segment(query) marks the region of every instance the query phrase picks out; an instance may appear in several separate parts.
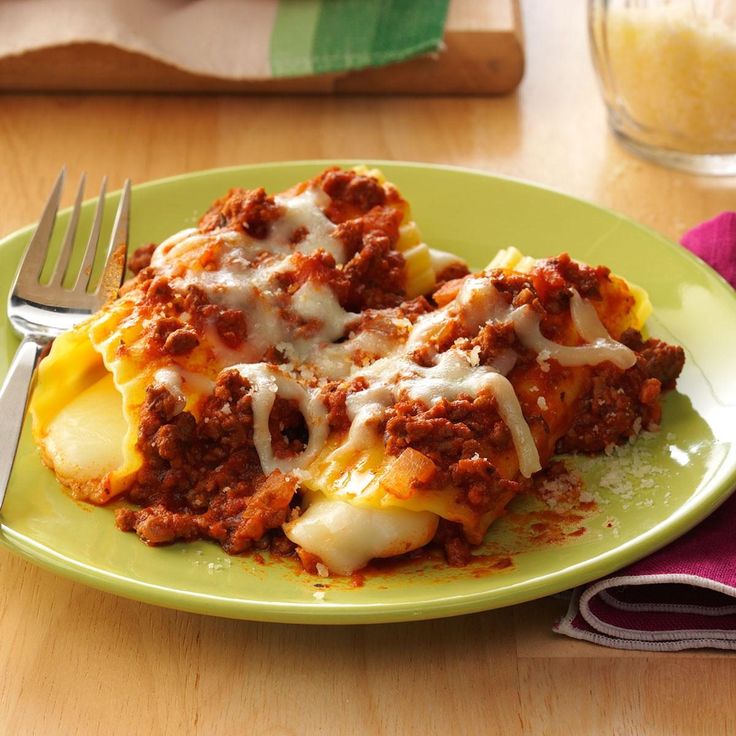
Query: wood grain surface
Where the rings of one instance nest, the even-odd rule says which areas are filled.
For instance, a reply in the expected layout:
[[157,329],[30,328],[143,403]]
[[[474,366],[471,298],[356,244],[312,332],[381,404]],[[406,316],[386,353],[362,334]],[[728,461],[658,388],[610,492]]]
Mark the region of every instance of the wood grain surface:
[[[259,736],[317,734],[505,734],[726,735],[736,733],[736,655],[707,651],[660,655],[616,651],[564,639],[550,632],[565,603],[546,599],[503,610],[435,622],[338,628],[287,626],[221,620],[156,608],[92,590],[57,577],[0,549],[0,734],[255,734]],[[616,209],[675,239],[687,228],[736,204],[736,179],[698,178],[659,168],[623,152],[608,131],[588,56],[583,0],[523,2],[527,47],[527,76],[515,95],[502,98],[288,98],[113,96],[0,96],[0,233],[4,235],[34,220],[61,163],[68,163],[72,182],[83,168],[95,182],[105,172],[115,187],[128,175],[136,182],[216,166],[306,158],[390,158],[456,164],[529,179]]]

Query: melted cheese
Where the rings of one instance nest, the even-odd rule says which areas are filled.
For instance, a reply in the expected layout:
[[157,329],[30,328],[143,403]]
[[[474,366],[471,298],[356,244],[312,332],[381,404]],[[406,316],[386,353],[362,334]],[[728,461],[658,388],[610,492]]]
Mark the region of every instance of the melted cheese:
[[[232,367],[251,383],[253,423],[253,441],[264,473],[269,474],[276,470],[287,473],[297,468],[303,468],[318,454],[325,442],[328,433],[327,412],[323,404],[316,394],[307,390],[294,379],[283,374],[276,367],[262,363],[237,365]],[[279,458],[274,456],[269,420],[276,397],[296,401],[303,415],[309,431],[309,441],[303,452],[293,457]]]
[[[201,248],[215,241],[224,248],[226,255],[218,274],[223,278],[246,271],[251,263],[265,254],[288,256],[295,252],[310,254],[321,248],[331,254],[337,263],[345,263],[345,250],[342,242],[333,235],[336,227],[324,214],[323,207],[329,204],[329,197],[321,190],[311,188],[296,196],[277,195],[273,200],[284,209],[282,215],[273,222],[266,238],[256,239],[236,230],[219,230],[214,233],[202,233],[196,228],[184,229],[165,240],[154,250],[150,265],[160,273],[171,276],[177,275],[184,265],[192,265],[190,256],[199,254]],[[304,236],[295,246],[291,244],[291,236],[298,230],[304,231]],[[201,271],[199,275],[207,287],[206,274],[214,275],[215,271]]]
[[592,340],[585,345],[577,346],[567,346],[556,343],[544,337],[541,332],[539,315],[529,306],[524,306],[512,312],[512,320],[516,331],[522,344],[548,359],[555,359],[560,365],[570,366],[596,365],[608,361],[625,370],[636,364],[636,354],[623,344],[612,339],[598,318],[595,310],[578,296],[577,301],[573,298],[573,314],[578,313],[575,322],[578,330],[583,329]]
[[455,299],[444,307],[421,317],[410,334],[407,346],[409,352],[429,343],[449,320],[459,318],[468,332],[472,333],[489,321],[502,322],[508,320],[511,310],[509,306],[488,277],[466,277]]
[[379,360],[354,375],[365,380],[369,388],[350,395],[347,400],[348,415],[353,423],[345,446],[350,452],[368,446],[373,439],[371,428],[378,424],[383,412],[403,396],[421,401],[428,407],[444,398],[451,401],[463,396],[473,399],[483,392],[489,392],[496,398],[500,416],[509,428],[519,459],[519,468],[526,478],[541,468],[538,453],[515,392],[505,375],[514,366],[515,356],[511,351],[503,352],[494,366],[475,366],[469,353],[452,348],[439,355],[431,367],[423,367],[411,360],[408,354],[431,341],[450,319],[460,319],[471,334],[488,321],[504,322],[511,318],[512,309],[487,277],[471,277],[464,282],[455,300],[441,309],[421,317],[411,331],[403,354]]
[[[270,348],[286,344],[295,347],[296,353],[291,355],[299,362],[308,362],[321,344],[334,341],[343,335],[345,324],[352,315],[342,309],[329,286],[307,281],[291,300],[278,283],[279,277],[295,268],[294,253],[311,254],[321,249],[331,254],[339,265],[345,262],[345,247],[334,235],[336,227],[322,211],[330,199],[321,189],[312,187],[296,196],[276,195],[275,202],[283,208],[281,216],[272,223],[267,238],[256,239],[235,230],[222,230],[204,234],[194,229],[187,229],[163,242],[154,252],[150,265],[160,273],[170,277],[172,289],[182,291],[191,286],[202,289],[212,303],[242,311],[246,316],[248,335],[247,346],[240,357],[252,362],[260,360]],[[198,262],[199,254],[213,246],[219,251],[217,269],[204,269]],[[301,337],[303,322],[320,320],[322,327],[307,338]],[[305,235],[295,246],[290,241],[296,230]],[[295,324],[286,319],[288,311],[300,318]],[[220,345],[220,352],[227,364],[227,349]],[[219,341],[213,337],[212,345]]]
[[319,557],[332,573],[347,575],[366,566],[372,559],[396,556],[422,547],[431,541],[437,529],[438,517],[433,513],[409,511],[404,509],[370,509],[317,495],[311,502],[307,511],[294,521],[284,525],[284,531],[291,541]]
[[[340,338],[345,334],[347,324],[359,315],[343,310],[333,290],[325,284],[308,281],[293,294],[290,309],[305,323],[316,323],[316,329],[310,328],[308,337],[297,337],[292,340],[298,361],[309,363],[317,349]],[[302,327],[300,331],[305,332],[306,328]]]
[[[489,391],[496,399],[501,417],[508,427],[518,454],[522,475],[529,477],[541,468],[538,453],[515,392],[507,378],[493,366],[472,366],[468,353],[457,349],[450,349],[440,355],[433,366],[423,367],[403,356],[382,359],[355,375],[366,380],[370,388],[349,395],[346,402],[348,414],[352,424],[347,443],[350,450],[363,449],[375,439],[375,432],[371,429],[379,422],[383,411],[404,397],[420,401],[428,407],[443,399],[453,401],[461,397],[474,398]],[[502,360],[507,373],[513,365],[514,357],[509,350]]]
[[346,255],[343,243],[333,235],[336,227],[324,214],[324,209],[330,204],[330,197],[321,189],[311,187],[296,197],[275,196],[275,202],[285,208],[285,213],[276,221],[266,242],[266,250],[270,250],[273,244],[289,243],[291,235],[297,230],[306,230],[306,235],[295,247],[296,251],[305,254],[310,254],[321,248],[333,256],[337,264],[344,264]]

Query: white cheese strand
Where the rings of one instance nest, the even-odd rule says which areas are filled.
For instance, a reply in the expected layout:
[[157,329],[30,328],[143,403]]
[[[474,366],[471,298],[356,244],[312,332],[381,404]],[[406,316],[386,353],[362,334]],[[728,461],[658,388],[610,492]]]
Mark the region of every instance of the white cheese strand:
[[509,351],[500,354],[497,365],[472,367],[468,361],[467,354],[453,348],[441,355],[436,365],[428,369],[424,369],[424,377],[407,386],[407,392],[414,398],[419,398],[431,405],[434,396],[440,396],[449,400],[454,400],[465,394],[473,398],[489,390],[496,400],[499,414],[511,433],[519,461],[520,472],[526,477],[541,469],[538,452],[528,425],[524,417],[518,398],[512,385],[499,369],[502,365],[504,372],[509,372],[515,363],[515,356]]
[[[600,334],[602,328],[604,337],[598,336],[587,344],[579,346],[564,346],[545,338],[540,331],[540,317],[528,304],[512,312],[511,316],[517,336],[524,346],[557,361],[560,365],[571,367],[589,365],[596,365],[608,361],[624,370],[632,367],[636,362],[636,355],[632,350],[610,337],[595,314],[594,317],[601,329],[593,323],[589,312],[577,312],[580,323],[588,334]],[[579,297],[581,305],[585,303]]]
[[209,236],[201,234],[196,228],[186,228],[172,235],[160,243],[154,250],[151,258],[150,265],[157,270],[161,270],[169,267],[173,267],[186,251],[190,250],[197,246],[201,245]]
[[581,297],[576,289],[572,289],[572,296],[570,305],[572,321],[577,331],[582,338],[588,342],[592,343],[596,340],[611,340],[610,336],[606,329],[600,320],[593,305]]
[[541,465],[538,451],[529,427],[525,419],[517,396],[513,386],[506,377],[498,373],[489,372],[484,378],[484,384],[491,389],[496,400],[499,413],[502,419],[510,431],[519,462],[519,470],[524,477],[529,478],[532,474],[541,470]]
[[[264,473],[269,474],[275,470],[287,473],[297,468],[302,468],[309,464],[323,447],[328,435],[327,411],[316,393],[312,394],[295,380],[279,372],[276,367],[263,363],[232,365],[251,385],[251,394],[253,421],[253,441]],[[296,401],[305,419],[309,433],[309,440],[304,450],[294,457],[276,458],[273,451],[272,440],[269,424],[270,415],[277,396],[284,399]]]
[[[495,366],[472,366],[468,359],[468,354],[458,349],[451,349],[439,355],[435,365],[428,367],[420,366],[403,356],[389,357],[378,361],[358,374],[369,382],[369,388],[348,396],[346,404],[351,426],[347,440],[338,452],[358,450],[371,444],[375,439],[375,429],[385,410],[403,396],[419,401],[429,406],[443,399],[454,400],[462,396],[474,398],[486,390],[495,397],[501,418],[508,427],[519,459],[520,472],[526,477],[541,469],[538,452],[512,384]],[[508,371],[513,367],[514,355],[501,354],[498,361]]]
[[431,406],[441,399],[454,400],[463,395],[473,398],[485,390],[490,391],[497,401],[499,414],[510,431],[517,454],[521,474],[527,477],[541,469],[539,454],[512,384],[505,377],[513,368],[516,358],[513,351],[503,351],[492,366],[475,366],[470,353],[452,348],[437,356],[433,366],[423,367],[410,360],[407,355],[433,339],[448,319],[460,318],[468,330],[473,331],[490,322],[499,323],[511,321],[522,344],[566,366],[596,365],[608,360],[625,370],[637,362],[633,351],[610,337],[592,305],[573,290],[571,302],[571,316],[577,331],[588,344],[576,347],[559,345],[541,335],[539,316],[528,305],[514,309],[487,277],[474,277],[465,281],[456,298],[446,306],[420,318],[410,333],[404,353],[382,359],[354,375],[365,378],[371,388],[348,396],[347,407],[352,428],[342,449],[352,451],[368,445],[375,436],[374,426],[378,424],[385,410],[403,395]]
[[418,368],[420,377],[399,382],[399,386],[404,389],[411,398],[418,399],[429,405],[441,399],[454,400],[464,395],[474,398],[486,390],[496,399],[499,415],[510,431],[519,461],[519,469],[523,476],[528,477],[541,469],[539,454],[529,427],[524,417],[517,395],[510,381],[493,367],[485,366],[472,367],[468,361],[467,354],[455,349],[451,349],[440,355],[437,365],[427,368]]
[[503,322],[508,320],[511,309],[501,294],[487,277],[470,277],[464,281],[455,299],[440,309],[420,317],[410,334],[407,346],[408,353],[426,344],[435,337],[446,323],[453,318],[460,318],[468,332],[472,333],[489,321]]
[[339,447],[337,452],[342,455],[361,450],[371,445],[376,438],[376,426],[380,421],[386,408],[392,405],[395,401],[393,388],[378,380],[375,384],[362,391],[348,395],[346,402],[346,411],[351,423],[346,441]]
[[[283,208],[283,214],[272,223],[266,238],[256,239],[236,230],[224,229],[203,233],[196,228],[187,228],[169,237],[155,249],[151,259],[151,266],[163,273],[178,269],[185,262],[187,252],[196,250],[206,243],[217,242],[224,246],[226,270],[244,266],[264,254],[287,256],[294,252],[309,254],[321,248],[331,254],[338,264],[345,263],[345,245],[333,235],[336,227],[324,213],[322,206],[329,204],[329,197],[321,190],[307,189],[297,196],[275,196],[275,202]],[[305,234],[296,246],[291,244],[291,238],[294,232],[301,229]],[[213,272],[200,271],[199,275]]]

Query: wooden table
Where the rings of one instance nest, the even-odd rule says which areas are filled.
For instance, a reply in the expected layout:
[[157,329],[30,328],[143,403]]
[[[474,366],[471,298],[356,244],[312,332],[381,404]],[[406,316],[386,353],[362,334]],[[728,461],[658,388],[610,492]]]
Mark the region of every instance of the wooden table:
[[[727,734],[736,732],[736,656],[710,652],[655,655],[613,651],[556,637],[549,629],[564,604],[552,598],[498,611],[433,622],[338,628],[273,625],[223,620],[165,610],[111,596],[54,576],[0,549],[0,734],[350,734]],[[516,96],[501,98],[282,98],[119,96],[8,96],[0,98],[0,231],[3,235],[33,220],[61,163],[68,162],[73,181],[83,168],[96,180],[106,172],[117,187],[126,175],[140,181],[214,166],[306,158],[391,158],[455,164],[526,178],[613,208],[674,238],[694,224],[736,204],[736,180],[697,178],[655,167],[624,152],[608,132],[588,57],[583,1],[557,3],[529,0],[524,5],[528,60],[527,75]]]

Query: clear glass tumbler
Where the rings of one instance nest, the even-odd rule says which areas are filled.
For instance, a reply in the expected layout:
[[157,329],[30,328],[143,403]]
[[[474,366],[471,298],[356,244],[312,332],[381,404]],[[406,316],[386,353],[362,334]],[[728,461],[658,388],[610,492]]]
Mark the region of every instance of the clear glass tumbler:
[[589,29],[592,53],[607,107],[611,128],[624,145],[641,155],[665,165],[699,174],[736,175],[736,0],[589,0]]

